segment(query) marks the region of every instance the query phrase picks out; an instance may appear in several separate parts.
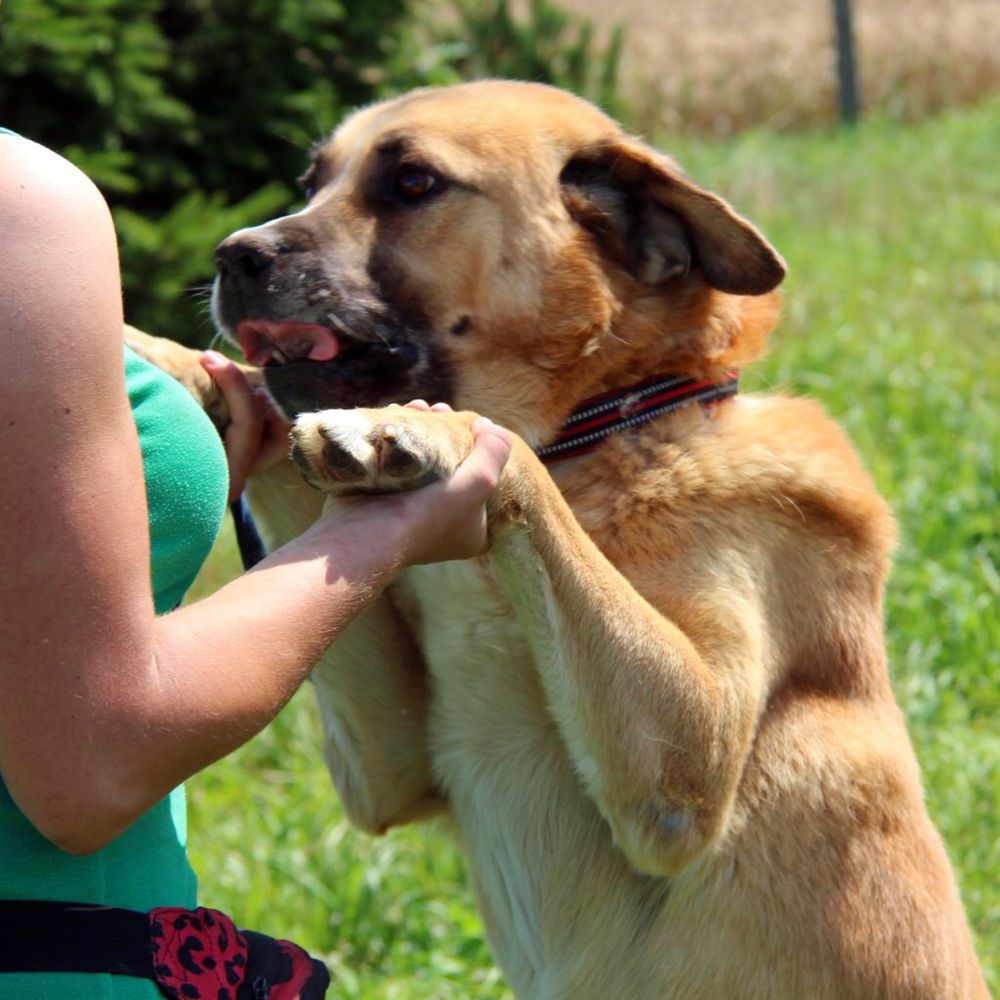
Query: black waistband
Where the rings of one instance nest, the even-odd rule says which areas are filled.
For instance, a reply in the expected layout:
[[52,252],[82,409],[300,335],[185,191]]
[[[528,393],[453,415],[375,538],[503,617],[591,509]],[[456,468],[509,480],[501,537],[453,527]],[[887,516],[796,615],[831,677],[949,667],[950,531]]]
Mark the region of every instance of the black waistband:
[[0,900],[0,972],[105,973],[143,978],[153,978],[148,915],[142,912],[90,904],[42,901]]

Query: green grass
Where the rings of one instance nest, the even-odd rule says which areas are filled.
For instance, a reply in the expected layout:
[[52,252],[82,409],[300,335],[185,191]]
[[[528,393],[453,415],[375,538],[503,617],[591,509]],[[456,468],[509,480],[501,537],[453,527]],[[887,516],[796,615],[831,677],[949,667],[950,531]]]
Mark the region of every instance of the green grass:
[[[902,538],[887,601],[887,632],[894,683],[923,768],[930,810],[949,848],[992,988],[1000,986],[1000,475],[1000,178],[995,164],[1000,132],[1000,102],[907,128],[871,123],[853,132],[783,136],[748,134],[725,145],[658,143],[678,154],[692,176],[722,193],[763,228],[789,261],[785,319],[773,339],[771,356],[744,380],[748,388],[780,388],[817,397],[846,426],[899,517]],[[366,999],[510,997],[489,959],[460,857],[443,828],[408,828],[376,841],[346,827],[319,758],[318,730],[308,692],[302,692],[271,728],[238,753],[191,781],[192,851],[206,903],[228,909],[245,925],[295,937],[330,960],[338,983],[335,996]],[[200,585],[203,593],[233,572],[232,542],[225,538]]]

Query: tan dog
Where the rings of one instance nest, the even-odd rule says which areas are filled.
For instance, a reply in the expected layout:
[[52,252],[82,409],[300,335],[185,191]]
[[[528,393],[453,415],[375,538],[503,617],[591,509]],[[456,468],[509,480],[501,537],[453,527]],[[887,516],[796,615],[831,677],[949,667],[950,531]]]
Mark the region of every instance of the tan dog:
[[[310,203],[302,212],[232,236],[219,247],[216,320],[265,371],[272,394],[290,414],[427,397],[486,414],[521,435],[491,511],[493,546],[487,559],[410,569],[338,641],[316,671],[331,770],[351,820],[372,833],[444,809],[453,816],[470,864],[493,951],[518,996],[537,1000],[974,998],[987,996],[945,852],[925,810],[918,768],[886,674],[881,599],[894,536],[891,515],[843,434],[811,401],[743,396],[709,407],[695,401],[611,434],[593,450],[543,468],[531,449],[550,443],[582,400],[609,395],[613,412],[637,413],[635,387],[662,373],[724,386],[728,371],[756,359],[776,318],[783,263],[757,230],[586,103],[544,86],[494,82],[418,92],[355,114],[317,152],[306,177]],[[468,415],[443,416],[398,409],[315,413],[298,419],[295,455],[312,483],[330,492],[405,488],[452,469],[471,444]],[[323,501],[286,468],[252,483],[252,500],[274,545],[305,527]]]

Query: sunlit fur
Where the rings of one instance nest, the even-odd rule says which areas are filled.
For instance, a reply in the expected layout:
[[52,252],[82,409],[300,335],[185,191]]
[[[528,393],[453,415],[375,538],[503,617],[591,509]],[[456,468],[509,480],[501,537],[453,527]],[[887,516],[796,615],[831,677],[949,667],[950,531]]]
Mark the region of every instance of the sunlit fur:
[[[645,1000],[655,998],[794,1000],[966,1000],[987,995],[942,843],[926,813],[916,759],[891,692],[883,642],[882,593],[895,535],[891,515],[845,436],[814,402],[774,396],[741,396],[708,413],[691,406],[547,471],[519,439],[491,512],[492,551],[485,559],[410,569],[346,631],[315,672],[330,766],[350,819],[373,833],[427,815],[448,811],[466,852],[493,952],[518,996],[535,1000]],[[777,294],[733,295],[711,287],[707,273],[764,284],[776,265],[759,234],[661,158],[576,98],[538,86],[488,83],[421,93],[361,111],[320,152],[327,178],[306,214],[332,233],[334,216],[355,221],[354,252],[371,253],[379,223],[355,197],[369,150],[387,133],[403,134],[474,189],[391,224],[395,288],[419,302],[456,375],[455,405],[504,421],[532,445],[548,440],[581,397],[663,371],[713,375],[758,357],[778,314]],[[617,180],[642,198],[678,213],[702,243],[690,276],[646,287],[578,219],[557,178],[569,158],[612,150]],[[275,544],[303,528],[323,499],[284,467],[253,483],[253,503]],[[404,418],[457,459],[470,444],[466,417],[412,414]],[[469,334],[447,342],[449,328],[461,314],[473,316]]]

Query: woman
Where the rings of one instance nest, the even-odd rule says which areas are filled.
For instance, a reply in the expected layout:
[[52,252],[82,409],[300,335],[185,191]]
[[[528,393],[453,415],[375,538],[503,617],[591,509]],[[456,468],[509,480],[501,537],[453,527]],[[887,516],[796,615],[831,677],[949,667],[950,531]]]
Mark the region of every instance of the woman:
[[[328,517],[209,598],[170,612],[193,579],[217,532],[228,490],[222,449],[202,414],[176,384],[131,355],[123,368],[121,291],[115,237],[107,206],[93,184],[63,158],[20,137],[0,134],[0,468],[0,775],[0,900],[33,900],[36,908],[10,903],[0,913],[0,971],[2,997],[152,998],[158,987],[133,972],[74,971],[109,940],[90,913],[51,907],[46,901],[98,904],[144,914],[156,907],[194,907],[194,879],[184,854],[183,780],[251,738],[280,711],[328,644],[402,566],[481,554],[487,546],[484,505],[510,452],[508,432],[480,420],[475,449],[451,480],[409,494],[371,499]],[[236,367],[210,353],[204,362],[224,391],[235,421],[228,443],[235,487],[253,463],[275,460],[274,418],[265,419]],[[40,956],[25,970],[25,949]]]

